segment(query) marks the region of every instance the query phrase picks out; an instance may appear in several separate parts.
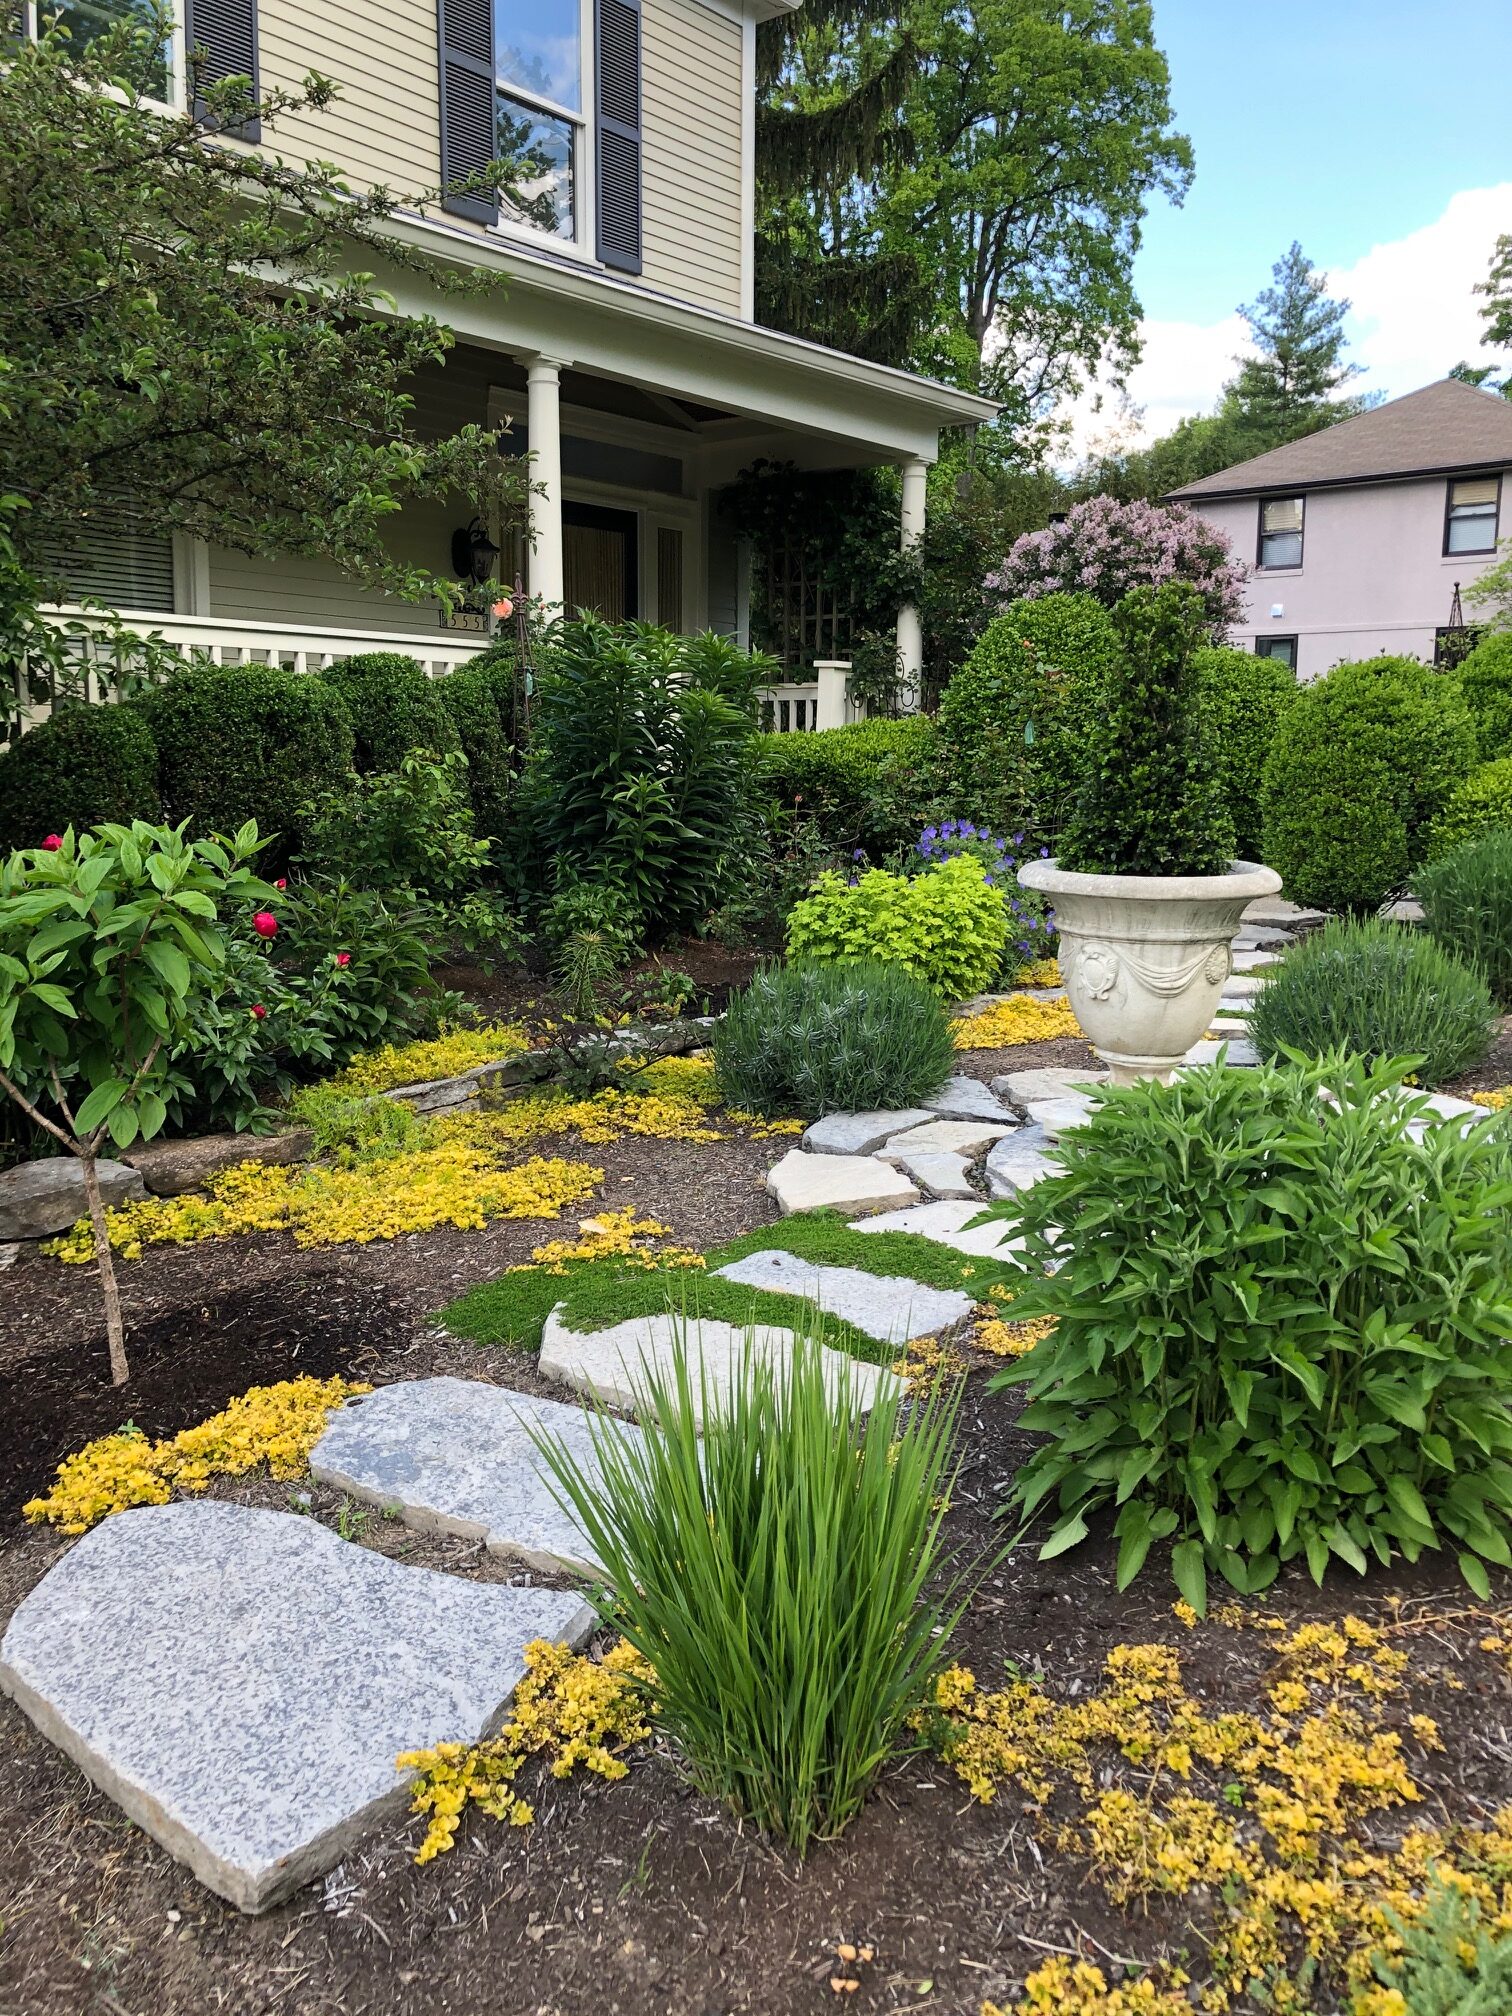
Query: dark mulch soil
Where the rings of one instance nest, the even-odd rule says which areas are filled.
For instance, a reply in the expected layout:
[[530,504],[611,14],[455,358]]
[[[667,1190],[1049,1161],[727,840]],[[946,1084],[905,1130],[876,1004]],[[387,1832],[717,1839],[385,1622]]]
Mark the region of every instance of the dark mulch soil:
[[1487,1057],[1480,1065],[1438,1089],[1460,1097],[1467,1097],[1474,1091],[1500,1089],[1512,1084],[1512,1017],[1502,1019],[1497,1036]]
[[[624,972],[621,983],[627,991],[653,990],[663,970],[686,975],[695,985],[687,1012],[722,1012],[732,991],[746,984],[762,957],[758,953],[733,950],[709,941],[691,939],[670,945]],[[464,994],[475,1009],[493,1020],[519,1019],[531,1024],[560,1014],[560,1005],[551,1003],[547,997],[547,976],[515,965],[488,971],[474,964],[436,967],[435,976],[440,985]]]
[[1088,1042],[1078,1036],[1018,1045],[1009,1048],[974,1050],[960,1053],[959,1067],[962,1072],[988,1083],[998,1075],[1035,1068],[1101,1071],[1103,1067]]

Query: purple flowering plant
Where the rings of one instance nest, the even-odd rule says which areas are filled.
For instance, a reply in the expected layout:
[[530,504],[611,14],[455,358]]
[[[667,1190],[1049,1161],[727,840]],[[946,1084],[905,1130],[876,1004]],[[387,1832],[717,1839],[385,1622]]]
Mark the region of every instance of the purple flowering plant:
[[1202,597],[1207,628],[1215,639],[1242,616],[1249,571],[1232,550],[1226,537],[1189,507],[1097,496],[1074,505],[1061,523],[1019,537],[998,569],[986,577],[985,587],[1008,602],[1062,592],[1086,592],[1111,609],[1132,589],[1175,581],[1194,587]]
[[[1009,839],[969,820],[949,819],[924,827],[905,866],[914,871],[966,854],[980,861],[989,885],[999,888],[1009,912],[1009,936],[1004,951],[1003,977],[1009,978],[1021,966],[1033,960],[1055,956],[1057,943],[1053,914],[1040,897],[1017,886],[1017,869],[1032,845],[1020,831]],[[1039,846],[1038,855],[1048,857],[1049,847]]]

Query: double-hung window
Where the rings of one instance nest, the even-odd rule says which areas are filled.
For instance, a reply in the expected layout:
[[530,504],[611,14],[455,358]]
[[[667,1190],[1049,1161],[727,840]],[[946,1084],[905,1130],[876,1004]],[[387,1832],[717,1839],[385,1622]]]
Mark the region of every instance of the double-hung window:
[[1447,492],[1445,532],[1443,550],[1445,555],[1493,553],[1497,545],[1500,479],[1494,476],[1489,478],[1457,479],[1449,481]]
[[[126,23],[151,32],[159,23],[147,0],[26,0],[20,11],[23,31],[33,39],[55,22],[67,34],[69,54],[77,57],[111,31]],[[144,41],[140,73],[134,80],[144,96],[164,106],[173,106],[181,95],[182,43],[177,28],[155,41]]]
[[497,158],[511,169],[500,190],[500,216],[569,242],[578,239],[582,198],[585,90],[583,0],[493,0]]
[[1303,555],[1304,498],[1268,498],[1260,504],[1257,564],[1260,569],[1280,569],[1301,567]]

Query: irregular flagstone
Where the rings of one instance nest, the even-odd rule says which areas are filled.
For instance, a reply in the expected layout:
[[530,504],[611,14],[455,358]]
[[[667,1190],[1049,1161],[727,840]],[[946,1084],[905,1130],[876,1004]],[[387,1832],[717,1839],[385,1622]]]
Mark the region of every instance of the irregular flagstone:
[[[969,1230],[985,1208],[980,1200],[963,1202],[941,1200],[859,1221],[854,1229],[860,1232],[904,1232],[924,1237],[968,1256],[1010,1261],[1022,1239],[1006,1221],[995,1221]],[[994,1153],[1002,1152],[1009,1144],[1004,1143]]]
[[969,1163],[963,1155],[927,1151],[920,1153],[908,1152],[888,1155],[888,1159],[931,1196],[963,1199],[978,1196],[968,1176]]
[[[771,1325],[738,1326],[708,1318],[696,1319],[667,1314],[632,1319],[597,1332],[579,1333],[568,1330],[554,1310],[544,1324],[539,1364],[542,1373],[606,1404],[643,1412],[652,1377],[672,1388],[678,1354],[686,1355],[695,1411],[702,1420],[704,1398],[717,1402],[727,1394],[748,1352],[770,1364],[791,1353],[795,1339],[792,1330]],[[848,1353],[822,1347],[826,1383],[833,1394],[844,1367],[850,1367],[850,1392],[863,1411],[869,1410],[881,1390],[895,1383],[889,1371],[851,1358]]]
[[1235,972],[1223,984],[1220,996],[1220,1005],[1232,1002],[1247,1003],[1258,993],[1265,983],[1264,975]]
[[983,1120],[1013,1125],[1016,1118],[980,1080],[959,1074],[949,1079],[939,1093],[921,1103],[933,1114],[947,1119],[964,1120]]
[[1231,951],[1231,966],[1233,974],[1243,974],[1280,964],[1280,955],[1273,951],[1256,949],[1251,951],[1242,949]]
[[802,1138],[803,1147],[813,1153],[849,1156],[866,1156],[895,1134],[929,1120],[932,1114],[923,1107],[905,1109],[831,1113],[810,1124]]
[[767,1173],[766,1186],[785,1214],[828,1207],[846,1215],[898,1208],[920,1201],[916,1186],[887,1163],[869,1157],[824,1153],[808,1153],[792,1149]]
[[1282,928],[1248,924],[1231,940],[1233,951],[1283,948],[1296,942],[1295,933]]
[[393,1761],[406,1750],[480,1739],[497,1720],[524,1671],[524,1646],[537,1637],[581,1643],[593,1628],[593,1612],[576,1594],[481,1583],[402,1564],[340,1538],[310,1518],[212,1500],[133,1509],[105,1520],[71,1549],[16,1610],[0,1648],[0,1687],[137,1823],[211,1889],[245,1911],[261,1911],[337,1864],[366,1830],[403,1810],[409,1792]]
[[1221,1032],[1216,1038],[1201,1039],[1189,1049],[1182,1060],[1184,1066],[1192,1067],[1216,1063],[1221,1052],[1229,1066],[1241,1068],[1255,1067],[1260,1063],[1259,1054],[1253,1043],[1243,1036],[1234,1037]]
[[1050,1158],[1051,1137],[1041,1126],[1033,1126],[997,1144],[986,1159],[984,1173],[990,1197],[1000,1199],[1016,1195],[1048,1175],[1057,1173],[1057,1166]]
[[1426,1094],[1428,1104],[1435,1114],[1443,1118],[1461,1118],[1477,1122],[1490,1118],[1492,1110],[1479,1105],[1472,1101],[1443,1093]]
[[1048,1100],[1026,1102],[1031,1122],[1042,1130],[1049,1142],[1054,1143],[1061,1134],[1085,1123],[1094,1111],[1092,1098],[1067,1090],[1058,1097]]
[[1106,1083],[1111,1075],[1106,1069],[1073,1069],[1038,1067],[1004,1074],[992,1081],[993,1089],[1019,1105],[1058,1100],[1080,1085]]
[[981,1154],[996,1141],[1016,1129],[1017,1124],[1010,1116],[1001,1121],[937,1119],[894,1135],[877,1151],[880,1157],[889,1160],[908,1154],[953,1154],[973,1158]]
[[859,1269],[811,1262],[779,1250],[763,1250],[716,1270],[723,1277],[750,1287],[803,1296],[826,1314],[837,1315],[879,1342],[900,1345],[916,1337],[933,1335],[969,1316],[972,1299],[959,1291],[938,1290],[900,1276],[879,1276]]
[[399,1515],[411,1526],[482,1541],[489,1551],[549,1571],[599,1566],[577,1520],[560,1506],[531,1430],[563,1442],[580,1467],[591,1473],[595,1467],[590,1423],[580,1407],[475,1380],[439,1377],[397,1382],[353,1400],[333,1415],[310,1459],[314,1478]]
[[1327,921],[1327,913],[1320,910],[1299,906],[1282,897],[1263,897],[1249,903],[1242,915],[1241,930],[1273,928],[1294,932],[1319,926]]

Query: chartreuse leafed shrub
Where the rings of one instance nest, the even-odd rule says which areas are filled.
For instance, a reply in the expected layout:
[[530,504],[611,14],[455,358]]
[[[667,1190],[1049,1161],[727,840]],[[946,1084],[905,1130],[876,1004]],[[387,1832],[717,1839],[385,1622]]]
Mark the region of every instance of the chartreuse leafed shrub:
[[322,679],[262,664],[227,666],[202,663],[185,667],[132,705],[142,706],[157,749],[164,816],[175,823],[188,818],[193,833],[234,832],[251,819],[272,842],[261,863],[266,871],[287,858],[299,836],[299,809],[332,790],[351,765],[353,743],[352,726],[338,696]]
[[1512,755],[1512,631],[1497,631],[1484,638],[1458,666],[1458,676],[1474,725],[1480,756],[1487,762]]
[[1154,1543],[1169,1540],[1180,1593],[1200,1612],[1214,1570],[1243,1594],[1266,1588],[1285,1563],[1301,1558],[1319,1583],[1333,1558],[1357,1570],[1447,1546],[1480,1597],[1488,1595],[1487,1561],[1508,1564],[1512,1504],[1512,1291],[1504,1261],[1512,1231],[1512,1140],[1497,1119],[1463,1131],[1402,1087],[1402,1062],[1373,1067],[1339,1052],[1317,1062],[1196,1070],[1168,1087],[1146,1083],[1106,1093],[1086,1124],[1060,1138],[1062,1169],[997,1211],[1022,1223],[1027,1276],[1014,1315],[1054,1317],[1055,1331],[995,1381],[1030,1389],[1020,1426],[1049,1436],[1015,1480],[1014,1499],[1026,1518],[1048,1509],[1054,1524],[1041,1553],[1053,1557],[1082,1540],[1095,1513],[1116,1508],[1119,1586],[1135,1578]]
[[850,881],[835,872],[824,872],[789,914],[787,944],[789,956],[824,963],[864,960],[900,967],[945,999],[963,999],[989,986],[1000,966],[1008,933],[1008,914],[1001,891],[990,883],[979,860],[959,855],[910,878],[873,868]]
[[1491,831],[1512,830],[1512,755],[1475,767],[1454,791],[1434,825],[1427,850],[1429,860],[1438,859],[1471,840]]
[[1414,883],[1430,934],[1437,944],[1485,976],[1499,1010],[1512,1013],[1512,830],[1491,830],[1420,869]]
[[832,1111],[902,1108],[938,1090],[954,1067],[950,1024],[931,989],[899,967],[867,963],[829,965],[802,963],[760,970],[746,989],[732,997],[712,1040],[719,1096],[737,1109],[765,1116],[795,1112],[810,1120]]
[[1279,660],[1232,648],[1208,646],[1195,652],[1194,665],[1217,772],[1220,794],[1234,825],[1235,850],[1240,859],[1259,860],[1263,854],[1261,789],[1264,767],[1277,731],[1299,690],[1295,674]]
[[319,678],[340,698],[356,735],[355,763],[364,772],[397,772],[406,756],[419,749],[442,755],[458,750],[462,743],[441,694],[441,682],[429,679],[419,661],[399,652],[376,652],[356,655],[328,668]]
[[1475,733],[1456,678],[1409,659],[1385,657],[1338,667],[1299,691],[1276,733],[1262,783],[1265,862],[1282,875],[1287,895],[1296,902],[1358,913],[1372,913],[1399,890],[1426,853],[1429,833],[1475,758]]
[[1336,920],[1291,948],[1250,1005],[1249,1034],[1263,1057],[1276,1061],[1292,1049],[1316,1057],[1340,1047],[1371,1061],[1396,1056],[1415,1057],[1417,1074],[1429,1085],[1442,1084],[1479,1061],[1490,1048],[1496,1009],[1484,979],[1435,939],[1383,920]]
[[1207,624],[1202,598],[1194,588],[1171,582],[1159,589],[1139,588],[1130,592],[1112,613],[1121,651],[1108,678],[1083,787],[1059,851],[1061,867],[1085,872],[1142,875],[1199,875],[1224,873],[1233,854],[1233,827],[1220,795],[1209,726],[1202,704],[1194,656]]
[[774,1362],[749,1340],[725,1393],[703,1387],[679,1349],[670,1374],[653,1374],[640,1437],[631,1439],[602,1411],[590,1416],[594,1459],[580,1464],[559,1441],[541,1437],[544,1457],[602,1564],[600,1611],[656,1671],[653,1719],[681,1750],[698,1789],[803,1851],[845,1829],[888,1759],[909,1740],[907,1726],[941,1669],[960,1606],[959,1583],[940,1591],[943,1511],[951,1486],[957,1395],[942,1388],[903,1407],[900,1386],[885,1385],[867,1417],[849,1360],[827,1358],[818,1317],[796,1333],[792,1356]]
[[160,815],[156,750],[151,733],[140,711],[132,706],[65,703],[0,756],[0,850],[40,845],[48,835],[110,822],[155,821]]
[[756,738],[754,790],[758,800],[773,802],[794,818],[812,820],[825,845],[849,855],[857,847],[876,858],[910,842],[924,823],[937,788],[935,723],[928,716],[917,715],[898,720],[876,719],[824,731],[763,734]]
[[1441,1876],[1429,1890],[1426,1909],[1410,1921],[1387,1909],[1391,1937],[1372,1958],[1372,1972],[1378,1987],[1364,1990],[1353,2006],[1357,2016],[1500,2016],[1512,2007],[1512,1942],[1502,1924],[1487,1921],[1480,1902],[1466,1883]]
[[1016,602],[989,624],[942,696],[938,718],[942,757],[952,802],[1008,831],[1023,827],[1055,835],[1068,817],[1086,769],[1091,734],[1100,717],[1104,687],[1119,657],[1118,640],[1108,613],[1092,595],[1055,593]]

